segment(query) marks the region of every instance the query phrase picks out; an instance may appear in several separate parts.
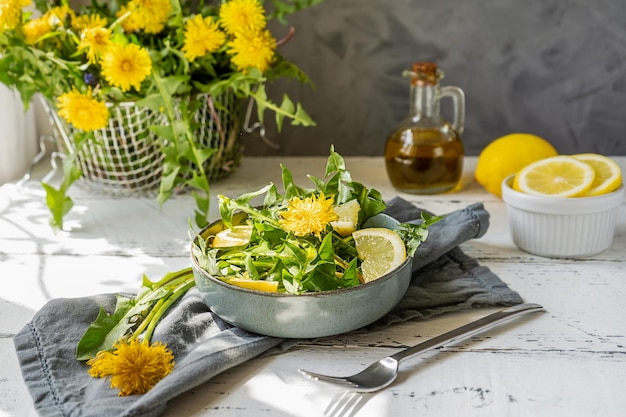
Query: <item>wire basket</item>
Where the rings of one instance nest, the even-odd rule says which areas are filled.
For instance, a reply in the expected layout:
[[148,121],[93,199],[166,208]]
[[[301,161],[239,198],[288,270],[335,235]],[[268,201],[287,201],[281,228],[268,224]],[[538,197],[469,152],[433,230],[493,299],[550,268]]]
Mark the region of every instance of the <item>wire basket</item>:
[[[156,195],[160,183],[164,156],[161,148],[164,142],[150,129],[150,125],[167,125],[166,116],[130,102],[114,103],[106,103],[110,114],[108,127],[94,131],[95,140],[89,140],[76,155],[76,162],[83,175],[77,184],[91,191],[115,195]],[[220,108],[215,106],[213,98],[205,93],[193,98],[202,101],[191,118],[194,125],[194,138],[197,143],[216,150],[203,166],[210,182],[226,177],[239,166],[243,150],[240,140],[243,120],[243,101],[232,94],[226,94],[219,97]],[[60,118],[51,104],[46,102],[44,106],[53,125],[53,130],[57,145],[62,153],[77,153],[72,139],[75,129]]]

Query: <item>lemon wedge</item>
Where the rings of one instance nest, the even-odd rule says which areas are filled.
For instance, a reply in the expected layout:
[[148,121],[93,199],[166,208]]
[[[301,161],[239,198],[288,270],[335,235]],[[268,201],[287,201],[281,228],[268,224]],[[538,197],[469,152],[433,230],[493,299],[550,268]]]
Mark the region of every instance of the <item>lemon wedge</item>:
[[277,292],[279,282],[275,281],[255,280],[239,278],[232,278],[225,281],[228,283],[240,287],[253,290],[268,292]]
[[568,156],[556,156],[537,161],[530,164],[521,169],[516,175],[514,181],[513,188],[518,191],[532,195],[560,197],[575,197],[582,196],[591,189],[595,176],[595,171],[590,165],[575,158]]
[[616,190],[622,183],[622,179],[621,170],[618,164],[612,159],[602,155],[591,153],[572,155],[575,158],[590,165],[594,170],[596,175],[590,190],[585,193],[584,196],[593,196],[605,194]]
[[237,225],[230,228],[225,229],[215,234],[211,244],[212,248],[225,248],[245,245],[249,243],[252,232],[252,225]]
[[394,270],[406,260],[406,249],[403,241],[396,233],[389,229],[383,228],[367,228],[354,231],[352,235],[354,239],[358,256],[361,261],[361,270],[365,283],[374,280]]
[[343,237],[348,236],[354,232],[358,223],[358,218],[360,207],[358,200],[354,199],[337,206],[333,208],[334,212],[337,216],[337,220],[330,223],[334,230]]

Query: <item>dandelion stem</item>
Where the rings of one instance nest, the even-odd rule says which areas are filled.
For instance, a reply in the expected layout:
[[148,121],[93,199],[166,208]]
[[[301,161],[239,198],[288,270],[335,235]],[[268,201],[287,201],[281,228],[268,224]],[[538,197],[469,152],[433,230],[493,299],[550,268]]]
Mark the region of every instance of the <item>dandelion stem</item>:
[[144,336],[144,340],[150,340],[155,328],[167,310],[191,288],[196,284],[192,273],[187,279],[187,281],[182,284],[171,293],[165,300],[161,299],[159,302],[163,301],[160,306],[157,302],[158,308],[150,320]]

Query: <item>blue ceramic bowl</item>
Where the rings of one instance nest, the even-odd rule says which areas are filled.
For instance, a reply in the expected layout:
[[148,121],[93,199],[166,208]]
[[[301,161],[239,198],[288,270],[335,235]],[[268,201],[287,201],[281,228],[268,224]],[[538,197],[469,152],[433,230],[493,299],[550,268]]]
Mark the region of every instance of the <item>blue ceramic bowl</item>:
[[[201,268],[192,253],[192,265],[197,286],[204,301],[214,313],[230,324],[255,333],[282,338],[315,338],[335,335],[358,329],[372,323],[386,314],[400,301],[406,292],[411,280],[413,259],[408,257],[406,261],[395,270],[371,282],[345,289],[298,295],[265,292],[246,289],[228,284],[213,276]],[[395,228],[398,224],[392,217],[381,214],[370,218],[365,226]],[[200,235],[204,238],[222,229],[223,226],[219,220],[201,231]]]

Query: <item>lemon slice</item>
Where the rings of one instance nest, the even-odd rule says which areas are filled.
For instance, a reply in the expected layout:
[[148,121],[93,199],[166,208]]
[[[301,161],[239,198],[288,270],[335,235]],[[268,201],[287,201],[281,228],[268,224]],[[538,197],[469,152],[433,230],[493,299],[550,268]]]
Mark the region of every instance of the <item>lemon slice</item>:
[[255,280],[239,278],[232,278],[225,281],[228,283],[240,287],[253,290],[268,292],[277,292],[278,286],[278,282],[276,281]]
[[396,233],[389,229],[383,228],[367,228],[354,231],[352,235],[354,239],[358,256],[361,261],[361,270],[365,283],[374,280],[390,272],[395,269],[405,261],[406,257],[406,249],[403,241]]
[[617,163],[612,159],[602,155],[591,153],[572,155],[575,158],[590,165],[594,170],[596,175],[590,190],[585,193],[584,196],[594,196],[608,193],[614,191],[621,185],[622,181],[621,169]]
[[212,248],[225,248],[245,245],[249,243],[252,232],[252,225],[238,225],[222,230],[215,235],[211,244]]
[[360,209],[360,205],[356,198],[347,202],[334,207],[333,210],[337,216],[337,220],[330,223],[334,230],[342,236],[348,236],[354,232],[358,223],[358,216]]
[[566,197],[575,197],[583,195],[591,189],[595,176],[595,171],[590,165],[575,158],[568,156],[556,156],[537,161],[528,165],[519,171],[515,176],[513,188],[518,191],[534,195],[543,196]]

